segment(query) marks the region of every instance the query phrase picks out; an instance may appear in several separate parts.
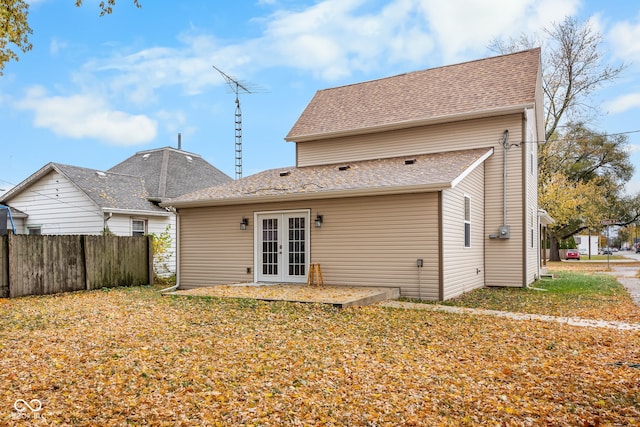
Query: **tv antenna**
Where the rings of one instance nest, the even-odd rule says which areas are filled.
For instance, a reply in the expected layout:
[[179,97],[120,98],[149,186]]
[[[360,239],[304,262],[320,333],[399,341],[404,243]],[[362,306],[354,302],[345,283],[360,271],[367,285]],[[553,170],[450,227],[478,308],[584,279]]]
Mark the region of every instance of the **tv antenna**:
[[249,84],[241,82],[225,73],[214,65],[213,68],[218,71],[235,94],[235,102],[236,106],[235,113],[235,178],[238,179],[242,178],[242,114],[240,104],[239,93],[244,93],[249,94],[257,92],[258,90]]

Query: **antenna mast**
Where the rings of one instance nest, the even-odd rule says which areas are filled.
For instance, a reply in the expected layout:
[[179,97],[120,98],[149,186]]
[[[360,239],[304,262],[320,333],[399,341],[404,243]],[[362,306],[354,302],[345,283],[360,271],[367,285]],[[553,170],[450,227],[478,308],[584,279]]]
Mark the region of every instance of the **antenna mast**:
[[250,94],[254,92],[247,87],[247,85],[240,82],[236,79],[228,75],[214,65],[213,68],[218,71],[235,94],[235,102],[236,106],[235,113],[235,178],[238,179],[242,178],[242,116],[239,97],[239,92]]

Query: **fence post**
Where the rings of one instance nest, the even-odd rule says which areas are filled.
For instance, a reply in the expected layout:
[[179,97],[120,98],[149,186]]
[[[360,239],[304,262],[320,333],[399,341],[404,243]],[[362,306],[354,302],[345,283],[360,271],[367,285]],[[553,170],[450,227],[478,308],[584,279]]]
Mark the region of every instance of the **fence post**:
[[148,270],[149,284],[152,285],[154,284],[154,266],[153,241],[152,243],[153,236],[148,234],[147,239],[147,245],[148,253],[147,262]]
[[0,236],[0,298],[9,298],[10,294],[9,271],[9,248],[8,241],[10,237],[11,233],[7,233],[9,234]]

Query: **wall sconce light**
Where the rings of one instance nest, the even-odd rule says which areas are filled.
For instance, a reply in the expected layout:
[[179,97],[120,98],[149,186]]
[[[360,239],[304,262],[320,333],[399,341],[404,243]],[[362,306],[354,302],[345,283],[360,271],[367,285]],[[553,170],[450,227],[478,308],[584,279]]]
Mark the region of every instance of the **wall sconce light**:
[[318,214],[315,219],[315,227],[321,227],[323,222],[323,216]]
[[244,217],[243,217],[240,223],[240,229],[242,230],[246,230],[248,225],[248,219]]

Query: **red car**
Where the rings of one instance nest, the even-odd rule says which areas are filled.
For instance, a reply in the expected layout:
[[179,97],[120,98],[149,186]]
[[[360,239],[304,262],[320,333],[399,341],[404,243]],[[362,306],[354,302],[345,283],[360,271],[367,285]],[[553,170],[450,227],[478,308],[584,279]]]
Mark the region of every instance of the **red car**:
[[574,249],[568,249],[566,253],[566,258],[567,260],[572,259],[580,260],[580,254],[578,250]]

